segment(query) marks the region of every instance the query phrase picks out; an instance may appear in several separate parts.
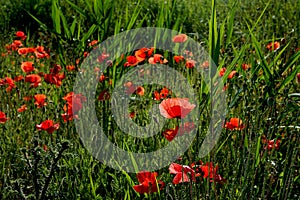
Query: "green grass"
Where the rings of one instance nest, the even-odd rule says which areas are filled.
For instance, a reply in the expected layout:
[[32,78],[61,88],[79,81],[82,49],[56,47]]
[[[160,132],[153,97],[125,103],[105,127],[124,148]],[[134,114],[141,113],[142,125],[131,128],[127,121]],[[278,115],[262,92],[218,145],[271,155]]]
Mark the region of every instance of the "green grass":
[[[50,53],[50,59],[37,59],[21,56],[15,51],[0,57],[0,79],[25,75],[20,66],[22,62],[32,60],[37,71],[31,73],[48,73],[54,64],[59,64],[65,77],[60,88],[45,82],[43,77],[41,86],[33,88],[23,81],[16,82],[16,87],[10,92],[6,91],[7,85],[0,85],[0,109],[10,119],[0,126],[0,199],[204,199],[299,199],[300,174],[299,133],[300,120],[299,105],[300,83],[296,83],[296,76],[300,71],[300,51],[295,50],[299,45],[300,29],[300,1],[232,1],[178,1],[174,0],[124,1],[67,0],[39,1],[3,1],[0,23],[2,37],[0,51],[6,53],[5,45],[13,42],[17,29],[26,32],[27,38],[23,43],[23,47],[35,47],[42,44]],[[209,120],[212,116],[208,89],[213,86],[214,82],[206,83],[201,75],[195,68],[191,69],[186,68],[184,63],[176,64],[173,58],[173,53],[155,49],[155,53],[161,54],[169,61],[168,65],[186,77],[196,93],[199,101],[199,124],[196,128],[196,136],[189,148],[176,163],[188,165],[201,159],[203,163],[212,162],[219,167],[219,174],[227,180],[224,184],[214,183],[202,177],[197,177],[197,182],[183,183],[176,185],[172,184],[173,177],[167,167],[158,170],[158,180],[165,181],[165,186],[160,192],[152,194],[138,194],[131,186],[139,184],[135,173],[112,169],[91,155],[85,147],[77,132],[73,121],[64,122],[61,115],[67,102],[61,98],[73,90],[73,85],[84,58],[83,53],[93,50],[87,44],[93,40],[105,41],[109,37],[128,30],[142,27],[162,27],[185,33],[203,46],[207,51],[219,70],[224,67],[227,69],[223,77],[224,84],[228,85],[226,92],[226,120],[236,117],[242,119],[245,129],[232,131],[223,128],[217,144],[205,158],[199,158],[199,149],[209,128]],[[162,148],[169,143],[162,134],[143,139],[124,134],[113,119],[111,100],[101,101],[95,100],[96,115],[107,137],[115,144],[126,151],[139,152],[149,152]],[[130,100],[128,113],[135,111],[134,123],[144,126],[150,123],[149,112],[153,106],[160,104],[152,99],[153,92],[164,88],[157,84],[141,84],[145,90],[144,96],[133,95],[134,99]],[[107,78],[102,82],[98,82],[95,98],[106,89],[111,95],[124,74],[132,68],[123,66],[127,57],[134,52],[128,52],[123,57],[118,57],[104,73]],[[50,134],[44,131],[37,131],[36,125],[47,119],[51,119],[60,124],[59,129]],[[34,100],[26,101],[22,98],[36,94],[46,94],[48,106],[37,109]],[[281,140],[279,149],[267,150],[263,138]],[[267,43],[280,41],[280,49],[270,52],[266,47]],[[172,119],[163,125],[163,130],[174,127],[180,121]],[[21,113],[16,111],[24,103],[29,109]],[[219,72],[214,71],[211,64],[208,72],[212,77]],[[232,79],[226,79],[234,69],[238,74]],[[75,71],[67,71],[67,65],[75,65]],[[171,36],[166,36],[156,41],[169,41]],[[251,66],[248,70],[242,70],[242,63]],[[137,168],[141,164],[132,159],[133,165]],[[30,22],[24,25],[21,15]],[[128,43],[120,41],[120,48]],[[94,74],[94,67],[86,71]],[[174,93],[168,97],[175,97]]]

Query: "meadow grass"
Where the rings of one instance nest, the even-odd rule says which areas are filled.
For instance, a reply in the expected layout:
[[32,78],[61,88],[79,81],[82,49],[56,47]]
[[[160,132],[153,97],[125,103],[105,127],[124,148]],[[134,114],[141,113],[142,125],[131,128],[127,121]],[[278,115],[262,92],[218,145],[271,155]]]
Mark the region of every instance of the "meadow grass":
[[[299,155],[300,105],[299,99],[300,89],[296,76],[300,71],[299,52],[300,22],[300,1],[289,0],[285,1],[215,1],[180,1],[172,0],[126,1],[66,0],[38,1],[7,1],[1,6],[12,9],[2,13],[1,29],[3,30],[1,43],[0,80],[26,75],[21,69],[21,63],[31,59],[36,70],[31,73],[49,74],[55,64],[60,65],[65,76],[60,86],[49,84],[42,78],[41,86],[33,87],[23,80],[15,82],[16,87],[6,92],[7,84],[0,81],[0,110],[10,119],[0,125],[0,199],[193,199],[300,199],[300,182],[299,173],[300,159]],[[219,167],[218,172],[227,181],[222,184],[199,176],[196,182],[172,183],[174,176],[169,173],[168,167],[157,170],[158,178],[166,184],[158,193],[140,194],[132,188],[139,184],[136,174],[110,168],[91,155],[80,138],[72,120],[65,122],[61,115],[66,112],[67,101],[62,99],[73,90],[73,86],[84,59],[84,53],[94,49],[87,44],[94,40],[101,42],[114,35],[132,29],[142,27],[158,27],[170,29],[184,33],[204,46],[218,70],[213,72],[212,61],[207,69],[210,74],[217,75],[222,68],[227,68],[222,78],[226,88],[226,122],[235,117],[241,119],[245,128],[238,130],[223,129],[217,144],[207,156],[201,159],[202,163],[212,162]],[[130,52],[112,61],[112,66],[103,72],[105,79],[98,83],[94,102],[98,120],[106,135],[112,142],[127,151],[138,152],[150,152],[165,146],[170,142],[161,134],[145,139],[124,135],[113,119],[111,100],[96,100],[103,90],[111,95],[124,74],[130,71],[131,67],[124,67],[126,57],[135,53]],[[184,63],[176,63],[171,52],[155,49],[155,53],[163,55],[168,60],[168,64],[186,77],[196,93],[199,101],[199,125],[196,129],[196,137],[186,152],[173,162],[183,165],[188,165],[199,160],[198,152],[208,130],[211,114],[209,86],[194,68],[186,68]],[[135,112],[133,121],[142,126],[149,124],[149,110],[161,102],[153,100],[153,93],[162,89],[161,85],[144,85],[145,95],[134,94],[129,106],[128,113]],[[16,38],[14,33],[18,30],[24,31],[28,37],[22,42],[24,47],[44,46],[50,57],[38,59],[22,56],[16,51],[8,52],[4,45],[11,44]],[[61,126],[51,134],[37,130],[36,125],[49,118]],[[23,98],[37,94],[45,94],[47,105],[37,109],[34,98],[28,101]],[[275,51],[266,48],[269,42],[280,42],[280,47]],[[171,119],[164,126],[163,130],[179,124],[178,120]],[[268,149],[268,140],[280,141],[278,148],[273,147]],[[26,24],[16,15],[21,14],[31,22]],[[23,112],[17,111],[24,103],[28,108]],[[236,71],[235,77],[228,79],[232,71]],[[74,65],[74,70],[66,69],[69,65]],[[176,94],[169,94],[167,98],[173,98]],[[243,69],[245,63],[249,68]]]

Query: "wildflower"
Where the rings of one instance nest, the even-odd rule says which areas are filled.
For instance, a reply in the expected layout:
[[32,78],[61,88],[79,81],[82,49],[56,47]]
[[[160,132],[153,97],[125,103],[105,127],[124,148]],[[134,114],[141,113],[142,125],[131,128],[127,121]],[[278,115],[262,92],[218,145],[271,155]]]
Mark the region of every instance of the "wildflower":
[[36,87],[40,86],[41,84],[41,77],[39,75],[35,74],[29,74],[31,75],[27,75],[25,78],[25,82],[27,82],[31,83],[31,86]]
[[226,72],[226,68],[224,67],[220,69],[219,74],[220,77],[224,76],[225,72]]
[[46,120],[41,123],[42,124],[36,125],[37,130],[39,131],[44,130],[48,132],[50,134],[52,133],[59,128],[59,123],[53,124],[55,123],[51,120]]
[[127,58],[127,62],[123,65],[126,67],[131,66],[136,66],[138,63],[138,61],[136,57],[134,56],[127,56],[126,60]]
[[161,54],[154,54],[152,58],[151,56],[148,60],[149,63],[152,64],[157,64],[157,63],[161,64],[165,64],[169,61],[168,60],[164,58]]
[[242,124],[242,120],[241,120],[238,118],[231,118],[229,122],[226,122],[224,128],[231,130],[241,130],[245,128],[246,127]]
[[232,79],[237,73],[237,71],[231,71],[227,78],[230,79]]
[[188,37],[187,36],[186,34],[180,34],[175,36],[174,36],[172,41],[175,43],[182,43],[186,41]]
[[276,51],[279,47],[280,49],[280,43],[277,41],[273,42],[271,42],[265,47],[270,51]]
[[20,113],[25,111],[26,109],[27,111],[27,105],[26,104],[22,105],[19,109],[18,107],[17,112],[19,112]]
[[178,163],[173,163],[169,166],[169,170],[170,174],[175,174],[175,176],[172,182],[174,184],[178,184],[184,182],[189,182],[193,181],[194,182],[196,181],[195,176],[195,172],[190,166],[177,164]]
[[176,127],[172,129],[168,129],[163,132],[163,134],[167,140],[171,142],[176,136],[178,132],[178,126],[176,126]]
[[0,112],[0,123],[4,124],[8,119],[9,121],[9,118],[7,118],[5,113],[1,111]]
[[242,64],[242,69],[245,71],[251,67],[249,64],[244,64],[246,63]]
[[201,67],[205,69],[209,68],[209,61],[204,61],[201,66]]
[[25,40],[27,36],[26,36],[24,32],[20,31],[17,31],[16,33],[16,37],[20,38],[21,40]]
[[22,71],[26,73],[32,72],[32,71],[36,69],[33,67],[33,62],[27,61],[26,62],[22,62],[21,67]]
[[66,66],[66,69],[69,71],[74,71],[75,70],[75,66],[73,65],[70,65]]
[[189,102],[187,98],[170,98],[162,101],[159,106],[160,112],[163,116],[170,119],[173,118],[183,118],[187,116],[195,107],[196,105]]
[[6,89],[7,92],[9,92],[14,88],[16,88],[16,86],[14,82],[16,82],[11,78],[7,77],[3,79],[0,79],[0,86],[3,85],[8,85],[8,87]]
[[99,101],[102,101],[110,99],[110,95],[108,91],[107,90],[103,90],[100,94],[98,98]]
[[222,176],[217,173],[218,169],[218,165],[215,166],[217,167],[214,167],[212,162],[209,162],[205,164],[200,166],[200,170],[201,169],[203,174],[203,178],[209,178],[210,180],[210,182],[217,182],[222,184],[227,181],[225,180],[227,179],[222,178]]
[[138,86],[135,93],[139,95],[139,96],[143,96],[145,92],[145,91],[144,87],[140,86]]
[[188,68],[194,68],[195,66],[195,61],[190,59],[187,59],[185,66]]
[[[164,182],[160,181],[161,180],[157,181],[156,176],[157,178],[157,172],[152,172],[142,171],[137,174],[137,178],[140,184],[138,185],[134,185],[133,188],[135,191],[141,194],[147,193],[148,194],[156,192],[157,192],[159,188],[161,190],[164,186]],[[162,186],[160,186],[158,189],[157,183]]]
[[46,95],[42,94],[38,94],[34,96],[35,101],[34,104],[37,105],[37,108],[40,108],[47,105],[47,102],[45,102],[46,98],[47,98]]
[[154,48],[145,48],[145,47],[140,49],[136,51],[135,52],[135,56],[137,60],[137,62],[142,62],[151,56],[154,50]]
[[296,77],[296,81],[299,85],[300,81],[300,73],[297,73]]
[[75,94],[74,92],[70,92],[64,97],[62,98],[67,101],[67,104],[63,108],[65,112],[66,113],[62,114],[63,119],[65,122],[73,119],[74,118],[78,118],[78,116],[76,114],[81,110],[83,106],[82,104],[85,102],[86,102],[86,97],[79,93],[80,94]]
[[184,61],[184,57],[182,56],[174,56],[174,59],[176,63],[180,63],[180,62]]

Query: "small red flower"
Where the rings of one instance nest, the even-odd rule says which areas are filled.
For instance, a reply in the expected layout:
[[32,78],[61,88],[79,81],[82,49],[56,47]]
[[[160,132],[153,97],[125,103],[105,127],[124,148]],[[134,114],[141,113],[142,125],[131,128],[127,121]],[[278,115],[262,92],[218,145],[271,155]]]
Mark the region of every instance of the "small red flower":
[[29,74],[31,75],[27,75],[25,78],[25,82],[27,82],[31,83],[31,86],[36,87],[40,86],[41,84],[41,80],[42,80],[40,76],[36,74]]
[[195,61],[190,59],[187,59],[185,66],[188,68],[194,68],[195,66]]
[[279,47],[280,49],[280,43],[277,41],[273,42],[271,42],[265,47],[270,51],[276,51]]
[[4,124],[8,119],[9,121],[9,118],[7,118],[5,113],[1,111],[0,112],[0,123]]
[[189,182],[193,181],[194,182],[196,181],[195,176],[195,171],[190,167],[185,165],[181,165],[176,163],[172,163],[169,167],[169,170],[170,174],[175,174],[175,176],[172,182],[174,184],[178,184],[184,182]]
[[67,113],[62,114],[63,119],[65,122],[73,119],[74,118],[78,118],[78,116],[76,114],[81,110],[83,106],[82,104],[85,102],[86,102],[86,97],[79,93],[80,94],[75,94],[74,92],[70,92],[64,97],[62,98],[67,101],[67,103],[64,107],[64,111]]
[[178,132],[178,126],[176,126],[176,127],[172,129],[168,129],[163,132],[163,134],[167,140],[171,142],[176,136]]
[[[157,192],[159,188],[161,190],[164,186],[164,182],[160,181],[161,180],[157,181],[157,178],[156,180],[157,174],[157,172],[152,172],[142,171],[137,174],[137,178],[140,184],[138,185],[133,186],[133,189],[137,192],[141,194],[147,193],[148,194],[156,192]],[[158,182],[159,185],[161,185],[158,189],[157,184],[157,182]]]
[[231,71],[231,72],[228,76],[228,77],[226,78],[231,79],[237,74],[237,71]]
[[16,37],[20,38],[21,40],[25,40],[27,36],[26,36],[24,32],[20,31],[17,31],[16,33]]
[[136,57],[134,56],[127,56],[126,60],[127,58],[127,62],[123,65],[126,67],[131,66],[136,66],[138,63],[138,61]]
[[66,69],[69,71],[74,71],[75,70],[75,66],[73,65],[70,65],[66,66]]
[[142,62],[151,56],[154,50],[154,48],[145,48],[145,47],[140,49],[136,51],[135,52],[135,56],[138,62]]
[[140,86],[139,85],[136,89],[135,93],[139,95],[139,96],[143,96],[145,94],[145,90],[144,87]]
[[22,62],[21,67],[22,71],[26,73],[32,72],[32,71],[36,69],[33,67],[33,62],[27,61],[26,62]]
[[170,98],[162,101],[159,106],[160,112],[163,116],[170,119],[173,118],[184,118],[194,109],[196,105],[189,102],[187,98]]
[[27,105],[26,104],[22,105],[19,109],[18,107],[17,112],[19,112],[20,113],[25,111],[26,109],[27,111]]
[[108,91],[109,90],[103,90],[100,94],[98,98],[99,101],[109,100],[110,99],[110,95]]
[[16,88],[16,86],[13,79],[8,77],[7,77],[3,79],[0,79],[0,86],[3,85],[8,85],[8,87],[6,89],[7,92],[9,92],[14,88]]
[[47,102],[45,102],[46,98],[47,98],[46,95],[42,94],[38,94],[34,96],[35,101],[34,104],[37,105],[37,108],[40,108],[47,105]]
[[220,77],[224,76],[225,72],[226,72],[226,68],[224,67],[220,69],[219,74]]
[[200,166],[201,171],[202,169],[203,174],[203,178],[209,178],[211,183],[212,182],[214,182],[212,181],[218,182],[222,184],[227,181],[223,178],[217,173],[218,169],[218,165],[215,166],[217,167],[214,167],[212,162],[209,162],[204,165]]
[[176,43],[182,43],[186,41],[188,37],[187,36],[186,34],[180,34],[173,37],[173,42]]
[[41,123],[42,124],[36,125],[37,130],[39,131],[44,130],[48,132],[50,134],[52,133],[59,128],[59,123],[53,124],[55,123],[51,120],[46,120]]
[[165,64],[169,61],[168,60],[164,58],[161,54],[154,54],[154,56],[149,58],[148,61],[150,64],[157,64],[157,63],[161,64]]
[[242,69],[245,71],[251,67],[249,64],[244,64],[246,63],[242,64]]
[[184,61],[184,57],[182,56],[174,56],[174,59],[176,63],[180,63],[180,62]]
[[245,128],[246,127],[242,124],[242,120],[241,120],[238,118],[231,118],[229,122],[226,122],[224,128],[231,130],[241,130]]

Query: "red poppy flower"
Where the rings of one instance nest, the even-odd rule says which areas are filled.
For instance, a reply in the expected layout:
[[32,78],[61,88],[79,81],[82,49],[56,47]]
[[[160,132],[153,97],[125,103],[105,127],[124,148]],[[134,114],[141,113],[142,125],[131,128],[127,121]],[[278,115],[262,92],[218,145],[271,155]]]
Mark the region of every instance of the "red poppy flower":
[[50,55],[44,50],[44,46],[37,46],[36,49],[35,53],[34,51],[36,57],[40,59],[41,58],[50,58]]
[[176,163],[172,163],[169,167],[169,170],[170,174],[175,174],[175,176],[172,182],[174,184],[178,184],[184,182],[189,182],[193,181],[194,182],[196,181],[195,176],[195,171],[190,167],[185,165],[181,165]]
[[226,78],[231,79],[237,74],[237,71],[231,71],[231,72],[228,76],[228,77]]
[[201,66],[201,67],[205,69],[209,68],[209,61],[204,61]]
[[176,136],[178,132],[178,126],[176,126],[176,127],[172,129],[168,129],[163,132],[163,134],[167,140],[171,142]]
[[64,97],[62,98],[67,101],[67,103],[64,107],[64,111],[67,113],[62,114],[63,119],[65,122],[73,119],[74,118],[78,118],[76,114],[81,110],[83,106],[82,103],[85,102],[86,102],[86,97],[85,97],[81,94],[75,94],[74,92],[70,92]]
[[187,36],[186,34],[180,34],[173,37],[173,42],[176,43],[182,43],[186,41],[188,37]]
[[145,48],[145,47],[140,49],[136,51],[135,52],[135,56],[138,62],[142,62],[151,56],[154,50],[154,48]]
[[16,33],[16,37],[20,38],[21,40],[25,40],[27,36],[26,36],[24,32],[20,31],[17,31]]
[[250,65],[248,64],[242,64],[242,69],[245,71],[250,68]]
[[173,118],[184,118],[190,113],[192,109],[194,109],[196,105],[189,102],[187,98],[170,98],[162,101],[159,106],[160,112],[163,116],[170,119]]
[[14,88],[16,87],[13,79],[8,77],[7,77],[3,79],[0,79],[0,86],[3,85],[8,85],[8,87],[6,89],[7,92],[9,92]]
[[59,123],[53,124],[55,123],[51,120],[46,120],[41,123],[42,124],[36,125],[37,130],[39,131],[44,130],[48,132],[50,134],[52,133],[59,128]]
[[131,119],[135,117],[135,112],[133,111],[131,112],[130,112],[129,116]]
[[127,58],[127,62],[123,65],[126,67],[131,66],[136,66],[138,63],[138,61],[136,57],[134,56],[127,56],[126,60]]
[[[157,181],[156,176],[157,178],[157,172],[152,172],[142,171],[137,174],[137,178],[140,184],[138,185],[133,186],[133,189],[137,192],[141,194],[147,193],[148,194],[156,192],[157,192],[159,188],[161,190],[164,186],[164,182],[160,181],[161,180]],[[158,189],[157,183],[162,186],[160,186]]]
[[160,97],[161,99],[165,98],[170,94],[172,93],[168,88],[164,87],[160,92]]
[[27,111],[27,105],[26,104],[22,105],[19,109],[18,107],[17,112],[19,112],[20,113],[25,111],[26,109]]
[[190,59],[187,59],[185,66],[188,68],[194,68],[195,66],[195,61]]
[[144,87],[140,86],[139,85],[136,89],[135,93],[139,95],[139,96],[143,96],[145,92],[145,91]]
[[105,59],[109,58],[109,54],[103,53],[99,56],[98,55],[97,62],[102,63]]
[[203,178],[209,178],[211,183],[212,182],[214,182],[212,181],[218,182],[222,184],[227,181],[223,178],[217,173],[218,169],[218,165],[215,166],[217,167],[214,167],[212,162],[209,162],[204,165],[200,166],[201,171],[202,169],[203,174]]
[[134,82],[129,81],[127,82],[123,85],[127,88],[126,91],[127,94],[131,94],[135,92],[137,87],[132,83]]
[[276,140],[276,143],[274,139],[272,140],[267,140],[265,136],[262,136],[262,143],[267,144],[264,148],[265,149],[271,150],[274,149],[278,150],[279,149],[281,140],[279,139]]
[[166,59],[161,55],[159,54],[154,54],[154,56],[149,58],[148,61],[150,64],[157,64],[157,63],[161,64],[165,64],[169,61]]
[[27,48],[19,48],[18,50],[18,54],[21,55],[26,55],[27,53]]
[[225,72],[226,72],[226,68],[224,67],[220,69],[219,74],[220,77],[224,76]]
[[66,69],[69,71],[74,71],[75,70],[75,66],[73,65],[70,65],[66,66]]
[[23,46],[22,42],[19,40],[14,40],[12,45],[14,46],[14,49],[11,50],[18,50],[16,49],[20,47]]
[[276,51],[279,47],[280,49],[280,43],[277,41],[273,42],[271,42],[265,47],[270,51]]
[[182,56],[174,56],[174,59],[176,63],[180,63],[180,62],[184,61],[184,57]]
[[21,67],[22,71],[26,73],[32,72],[35,68],[33,66],[33,62],[27,61],[26,62],[22,62]]
[[110,95],[108,91],[107,90],[103,90],[100,94],[98,98],[99,101],[109,100],[110,99]]
[[242,120],[241,120],[238,118],[231,118],[229,122],[226,122],[224,128],[231,130],[241,130],[245,128],[246,127],[242,124]]
[[40,86],[41,84],[41,80],[42,80],[40,76],[36,74],[29,74],[31,75],[27,75],[25,78],[25,82],[27,82],[31,83],[31,86],[36,87]]
[[9,121],[9,118],[7,118],[5,113],[1,111],[0,112],[0,123],[4,124],[8,119]]
[[61,86],[62,82],[62,81],[65,77],[66,76],[62,73],[60,74],[45,74],[44,77],[45,82],[47,82],[47,83],[56,85],[56,87],[57,87]]
[[37,108],[40,108],[47,105],[47,102],[45,102],[46,98],[47,98],[46,95],[42,94],[38,94],[34,96],[35,101],[34,104],[37,105]]
[[87,45],[91,47],[93,46],[98,44],[96,43],[100,42],[98,40],[94,40],[92,41]]

